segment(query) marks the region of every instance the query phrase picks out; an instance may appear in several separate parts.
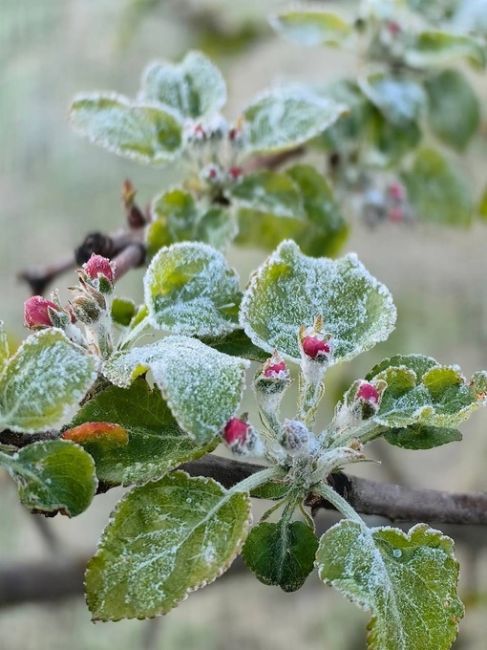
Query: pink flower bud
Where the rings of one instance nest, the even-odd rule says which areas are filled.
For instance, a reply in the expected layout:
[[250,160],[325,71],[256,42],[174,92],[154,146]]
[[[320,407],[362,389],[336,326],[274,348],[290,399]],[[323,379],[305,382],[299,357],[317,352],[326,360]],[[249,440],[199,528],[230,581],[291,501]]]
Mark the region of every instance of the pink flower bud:
[[242,176],[243,172],[242,168],[237,166],[231,166],[229,170],[229,175],[231,179],[235,181],[239,179]]
[[272,359],[270,359],[271,363],[269,365],[265,364],[263,369],[263,373],[264,377],[269,378],[280,378],[287,374],[288,372],[287,366],[284,360],[272,364]]
[[387,192],[390,197],[394,200],[399,201],[404,201],[406,197],[406,191],[404,186],[396,181],[389,184],[387,188]]
[[231,418],[225,426],[223,434],[224,441],[230,446],[239,445],[245,445],[248,439],[252,427],[244,420],[237,418]]
[[302,345],[303,351],[305,355],[314,360],[321,360],[325,359],[329,356],[331,349],[330,345],[328,342],[317,336],[308,335],[304,337],[302,341]]
[[401,26],[395,21],[391,21],[386,22],[386,26],[390,34],[394,36],[398,35],[402,30],[401,31]]
[[24,302],[24,323],[26,327],[34,329],[39,328],[49,327],[53,326],[50,310],[57,312],[61,311],[58,305],[51,301],[41,296],[33,296]]
[[83,269],[88,277],[93,280],[97,280],[100,276],[106,279],[108,282],[113,283],[114,277],[113,269],[109,259],[100,255],[93,254],[89,260],[83,265]]
[[241,130],[236,127],[234,127],[229,130],[228,137],[231,142],[234,142],[238,140],[241,134]]
[[376,387],[372,384],[368,382],[362,382],[359,387],[357,391],[356,398],[370,404],[377,405],[379,402],[380,394]]

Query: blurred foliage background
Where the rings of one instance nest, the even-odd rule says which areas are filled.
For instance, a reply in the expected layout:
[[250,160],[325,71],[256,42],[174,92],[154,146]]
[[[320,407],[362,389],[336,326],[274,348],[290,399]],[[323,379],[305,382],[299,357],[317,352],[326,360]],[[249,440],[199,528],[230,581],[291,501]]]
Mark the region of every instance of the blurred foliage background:
[[[135,92],[142,67],[152,58],[177,58],[189,48],[201,48],[215,58],[227,76],[230,91],[229,116],[258,90],[280,79],[333,80],[358,63],[353,55],[324,48],[305,50],[278,39],[267,26],[266,14],[283,3],[273,0],[0,0],[0,233],[1,315],[13,340],[22,338],[22,304],[28,289],[17,281],[16,274],[23,267],[46,263],[74,248],[90,230],[113,230],[124,222],[119,195],[123,179],[132,178],[142,204],[172,180],[171,169],[155,170],[113,157],[75,137],[66,120],[68,103],[77,91],[114,89],[129,94]],[[298,594],[288,595],[264,586],[242,571],[196,594],[163,620],[92,625],[81,598],[56,604],[0,609],[0,649],[5,650],[99,650],[116,647],[120,649],[246,649],[355,650],[364,647],[363,616],[331,590],[323,589],[313,577]],[[371,367],[378,358],[397,351],[429,353],[445,363],[460,362],[466,374],[487,366],[487,228],[480,223],[468,230],[386,224],[373,231],[357,221],[346,249],[355,250],[370,270],[391,288],[399,309],[399,326],[390,341],[333,374],[328,409],[345,385]],[[360,469],[362,475],[422,487],[472,491],[487,490],[487,413],[479,413],[464,429],[465,441],[427,452],[401,451],[376,442],[375,451],[384,463]],[[58,542],[53,546],[19,504],[11,482],[2,474],[0,478],[0,568],[28,558],[43,561],[53,554],[90,553],[119,493],[118,489],[99,497],[94,508],[73,521],[58,517],[48,523]],[[485,648],[487,601],[487,530],[452,530],[462,565],[462,594],[469,607],[455,648],[474,650]],[[477,195],[485,182],[487,155],[487,116],[484,111],[483,135],[471,145],[463,169]],[[243,277],[265,257],[262,252],[232,249],[229,256]],[[123,292],[137,299],[141,294],[140,271],[122,280]],[[487,90],[484,75],[479,91],[485,106]],[[320,525],[335,521],[331,514]]]

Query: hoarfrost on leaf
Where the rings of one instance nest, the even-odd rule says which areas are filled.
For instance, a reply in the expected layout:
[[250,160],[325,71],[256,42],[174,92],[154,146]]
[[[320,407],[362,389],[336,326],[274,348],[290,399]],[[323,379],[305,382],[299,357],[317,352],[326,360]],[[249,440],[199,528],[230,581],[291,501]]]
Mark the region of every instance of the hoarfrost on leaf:
[[60,329],[47,329],[28,337],[13,357],[9,360],[0,376],[0,430],[7,428],[16,431],[28,433],[57,430],[69,422],[81,401],[97,377],[97,361],[95,357],[71,342]]
[[448,650],[456,637],[459,621],[463,615],[463,606],[457,595],[458,564],[453,554],[453,540],[424,524],[415,525],[407,534],[398,529],[387,527],[368,529],[353,521],[342,520],[322,536],[316,558],[320,578],[337,589],[353,602],[373,615],[369,624],[368,650]]
[[149,314],[149,321],[155,328],[190,336],[221,336],[229,333],[238,328],[238,311],[241,297],[238,275],[228,264],[224,256],[210,246],[201,243],[182,242],[160,250],[153,259],[144,277],[145,300]]
[[323,316],[325,332],[333,337],[333,356],[331,364],[350,359],[385,339],[394,328],[396,312],[389,290],[369,273],[353,253],[336,261],[324,258],[314,259],[303,255],[293,241],[284,241],[257,271],[243,297],[240,314],[241,325],[254,344],[270,352],[275,349],[293,361],[299,361],[298,332],[301,325],[311,326],[317,314]]
[[133,490],[120,501],[103,535],[97,553],[89,562],[85,582],[88,606],[95,620],[119,620],[123,618],[144,618],[166,613],[183,600],[189,593],[210,583],[227,570],[239,551],[247,535],[251,518],[249,496],[244,493],[230,493],[211,478],[190,478],[185,472],[176,471],[159,481]]
[[150,370],[156,384],[160,390],[179,426],[201,444],[208,444],[235,413],[239,406],[245,382],[245,370],[249,365],[248,361],[221,353],[196,339],[180,336],[169,336],[153,344],[116,353],[104,365],[104,375],[114,384],[121,387],[128,387],[136,377]]
[[311,46],[323,44],[337,44],[343,41],[352,31],[351,26],[339,15],[331,12],[308,9],[303,10],[285,10],[271,17],[270,22],[274,29],[292,41],[305,46]]

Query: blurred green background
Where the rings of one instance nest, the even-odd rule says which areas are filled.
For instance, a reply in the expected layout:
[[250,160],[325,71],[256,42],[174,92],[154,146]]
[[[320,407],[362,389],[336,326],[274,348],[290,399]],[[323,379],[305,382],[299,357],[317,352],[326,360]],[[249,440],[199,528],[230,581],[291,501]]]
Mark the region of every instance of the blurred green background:
[[[228,79],[230,100],[226,110],[231,117],[257,91],[279,79],[322,81],[341,77],[356,64],[353,55],[323,48],[304,50],[282,41],[267,29],[266,14],[281,3],[274,0],[135,0],[0,0],[0,232],[1,316],[14,340],[22,338],[22,305],[28,290],[15,277],[23,267],[44,264],[73,249],[90,230],[112,230],[124,223],[119,194],[123,179],[132,178],[142,204],[174,179],[170,170],[155,170],[116,158],[76,138],[67,124],[67,108],[73,95],[80,90],[114,90],[133,95],[143,66],[152,58],[178,58],[187,48],[201,47],[217,59]],[[242,570],[194,595],[163,620],[92,625],[82,598],[46,605],[0,609],[0,650],[205,649],[356,650],[365,647],[365,615],[311,577],[300,592],[290,595],[262,585]],[[459,362],[467,375],[479,368],[487,368],[487,228],[479,224],[469,231],[387,225],[373,231],[356,222],[346,250],[355,250],[370,270],[392,289],[399,311],[399,326],[390,341],[333,374],[331,394],[369,368],[377,359],[390,352],[423,352],[446,363]],[[479,413],[464,427],[465,441],[428,452],[399,451],[377,442],[374,451],[384,462],[361,469],[361,475],[422,487],[471,491],[487,491],[487,413]],[[0,568],[27,560],[49,561],[54,556],[90,553],[120,492],[116,490],[100,497],[89,511],[73,521],[58,517],[47,522],[57,541],[55,548],[18,502],[14,488],[5,475],[0,474]],[[481,650],[487,647],[487,530],[452,530],[462,564],[461,586],[468,608],[456,649]],[[486,177],[487,141],[484,115],[483,135],[473,144],[462,166],[476,193]],[[244,277],[265,255],[257,251],[230,250],[230,258]],[[122,280],[123,292],[138,300],[141,296],[140,271]],[[487,85],[484,78],[479,90],[486,105]],[[335,520],[330,514],[319,523],[322,527]],[[60,285],[72,282],[71,274]]]

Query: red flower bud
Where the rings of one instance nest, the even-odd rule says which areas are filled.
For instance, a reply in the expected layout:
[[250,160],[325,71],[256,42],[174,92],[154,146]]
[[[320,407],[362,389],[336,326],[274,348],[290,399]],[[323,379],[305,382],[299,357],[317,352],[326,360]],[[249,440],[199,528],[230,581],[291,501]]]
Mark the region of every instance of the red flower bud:
[[406,192],[404,187],[401,183],[397,182],[393,182],[388,185],[387,191],[388,195],[393,199],[397,201],[404,201],[406,197]]
[[225,426],[223,434],[224,441],[230,446],[239,445],[244,445],[247,441],[252,427],[244,420],[237,418],[231,418]]
[[24,323],[26,327],[35,329],[38,328],[51,327],[53,324],[51,316],[49,312],[51,310],[57,312],[61,311],[58,305],[51,301],[41,296],[33,296],[24,302]]
[[228,137],[231,142],[232,142],[236,141],[240,136],[241,132],[240,128],[234,127],[229,130]]
[[302,347],[305,354],[307,356],[314,360],[320,360],[329,355],[331,350],[329,343],[327,341],[323,340],[317,336],[313,336],[305,336],[302,341]]
[[370,404],[377,405],[380,398],[380,394],[376,387],[372,384],[368,382],[362,382],[359,387],[357,391],[356,398],[361,400]]
[[242,176],[243,172],[242,168],[237,166],[232,166],[229,170],[229,174],[231,179],[233,180],[237,180]]
[[395,21],[388,21],[386,26],[387,26],[388,31],[394,36],[395,36],[401,32],[401,26]]
[[93,254],[89,260],[83,265],[83,269],[88,277],[93,280],[97,279],[102,276],[112,284],[114,280],[114,275],[112,266],[109,259],[100,255]]
[[287,368],[286,364],[283,360],[276,363],[272,363],[264,366],[263,373],[264,377],[269,378],[279,378],[281,374],[287,373]]

